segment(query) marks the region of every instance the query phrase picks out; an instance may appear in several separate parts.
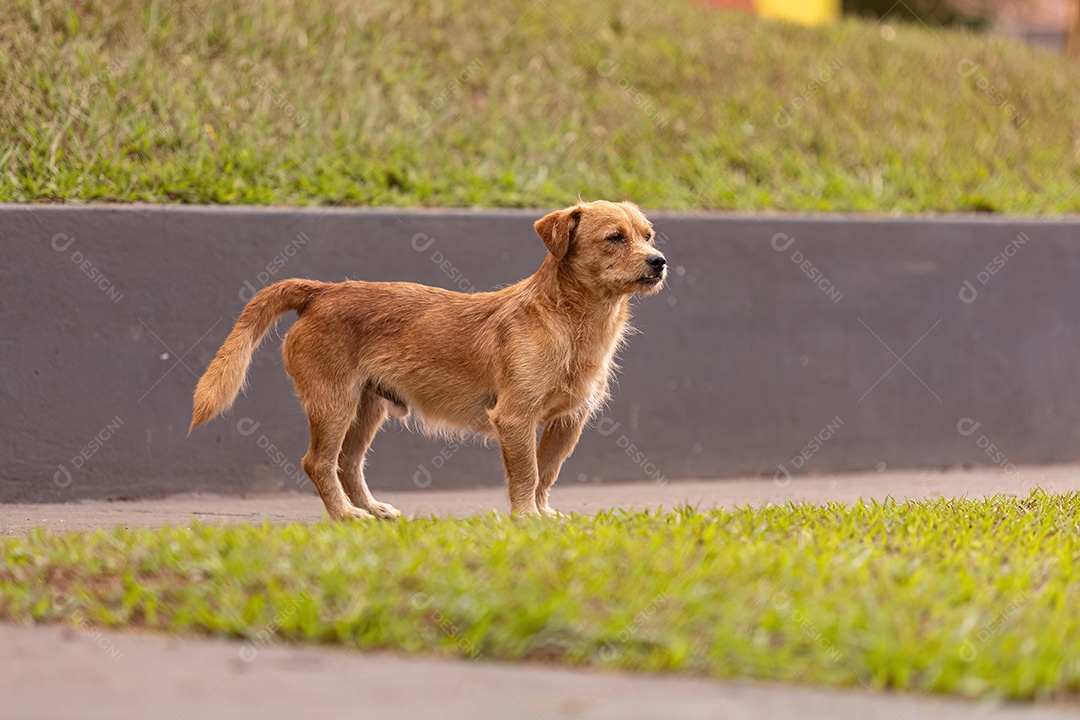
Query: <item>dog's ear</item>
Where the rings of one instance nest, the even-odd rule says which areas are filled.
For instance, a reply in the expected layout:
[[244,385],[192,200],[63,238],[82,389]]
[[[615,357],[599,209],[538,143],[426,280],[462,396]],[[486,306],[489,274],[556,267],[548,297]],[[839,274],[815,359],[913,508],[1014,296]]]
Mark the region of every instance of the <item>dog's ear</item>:
[[544,242],[552,256],[561,260],[568,252],[570,243],[582,212],[581,207],[573,207],[551,213],[538,220],[534,224],[534,228]]

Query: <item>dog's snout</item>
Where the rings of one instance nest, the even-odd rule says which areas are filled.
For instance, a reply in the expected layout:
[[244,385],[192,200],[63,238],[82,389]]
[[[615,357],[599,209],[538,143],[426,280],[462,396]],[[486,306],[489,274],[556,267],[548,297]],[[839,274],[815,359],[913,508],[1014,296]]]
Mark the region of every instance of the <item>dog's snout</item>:
[[659,271],[663,269],[666,265],[666,259],[663,255],[657,254],[651,256],[646,259],[646,263],[651,267]]

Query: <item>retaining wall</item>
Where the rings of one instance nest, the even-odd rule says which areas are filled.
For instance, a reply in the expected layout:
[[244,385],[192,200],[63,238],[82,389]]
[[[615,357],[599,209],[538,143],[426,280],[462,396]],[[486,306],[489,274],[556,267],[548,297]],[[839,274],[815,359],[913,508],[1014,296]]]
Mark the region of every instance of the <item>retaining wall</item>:
[[[1080,459],[1080,403],[1076,370],[1080,347],[1080,223],[968,217],[933,219],[653,214],[672,268],[670,288],[635,304],[635,326],[611,405],[586,433],[562,474],[562,483],[767,475],[784,484],[803,474],[854,470],[1069,462]],[[254,359],[247,392],[229,414],[187,437],[192,389],[246,301],[257,288],[281,278],[407,280],[465,290],[495,288],[534,272],[546,250],[531,228],[537,212],[422,211],[41,205],[0,207],[0,502],[142,497],[198,490],[241,493],[310,486],[298,465],[307,444],[307,425],[282,367],[277,335],[271,335]],[[390,426],[377,437],[367,468],[372,488],[404,489],[502,483],[498,450],[433,441]]]

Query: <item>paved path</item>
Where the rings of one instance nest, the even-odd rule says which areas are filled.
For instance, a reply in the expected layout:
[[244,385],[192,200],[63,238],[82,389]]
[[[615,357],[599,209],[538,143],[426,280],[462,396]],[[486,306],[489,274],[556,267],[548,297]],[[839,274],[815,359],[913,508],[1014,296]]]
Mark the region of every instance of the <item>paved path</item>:
[[[553,492],[553,505],[564,512],[593,513],[604,508],[670,507],[687,502],[702,508],[798,501],[821,503],[831,501],[852,502],[858,499],[882,499],[890,495],[898,500],[934,497],[979,497],[994,494],[1025,495],[1036,486],[1055,492],[1080,491],[1080,466],[1022,467],[1010,473],[996,468],[946,472],[926,471],[871,473],[798,477],[782,485],[771,478],[677,481],[662,485],[646,482],[630,484],[580,484],[571,480],[560,483]],[[243,498],[234,496],[188,495],[157,500],[114,502],[93,501],[70,504],[0,505],[0,534],[22,534],[39,525],[56,531],[93,529],[113,526],[150,527],[166,524],[188,524],[193,518],[202,523],[299,522],[316,522],[324,516],[321,503],[315,495],[297,493]],[[411,515],[467,515],[492,511],[507,512],[509,503],[500,487],[453,491],[381,492],[375,487],[375,496]]]
[[0,717],[24,720],[177,718],[182,720],[303,718],[489,720],[708,719],[891,720],[999,718],[1003,720],[1049,720],[1076,716],[1078,707],[1037,705],[987,706],[942,697],[850,690],[831,690],[740,681],[720,682],[696,678],[616,674],[537,666],[439,660],[278,645],[247,646],[235,642],[165,638],[73,628],[25,628],[0,624]]

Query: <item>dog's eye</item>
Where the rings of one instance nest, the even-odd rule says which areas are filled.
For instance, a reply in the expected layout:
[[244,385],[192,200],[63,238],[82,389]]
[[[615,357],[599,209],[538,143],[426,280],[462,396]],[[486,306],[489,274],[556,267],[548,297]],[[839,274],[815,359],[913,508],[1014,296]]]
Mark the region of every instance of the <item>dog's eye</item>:
[[614,243],[621,243],[625,242],[625,238],[621,232],[617,232],[608,236],[607,241]]
[[654,232],[650,230],[646,235],[645,238],[646,242],[652,242],[654,238]]

